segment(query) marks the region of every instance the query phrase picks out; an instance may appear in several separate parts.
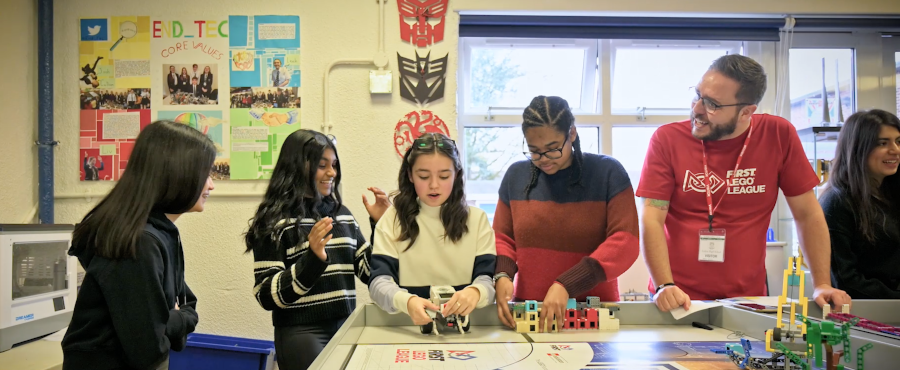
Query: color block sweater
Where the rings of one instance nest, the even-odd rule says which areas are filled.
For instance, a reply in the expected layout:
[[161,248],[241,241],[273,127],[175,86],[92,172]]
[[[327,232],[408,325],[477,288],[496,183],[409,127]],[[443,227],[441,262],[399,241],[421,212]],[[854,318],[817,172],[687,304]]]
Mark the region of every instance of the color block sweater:
[[[308,242],[299,243],[294,228],[299,226],[307,236],[318,220],[310,218],[281,220],[288,225],[281,234],[274,236],[263,245],[253,247],[255,284],[253,291],[255,298],[263,308],[272,312],[273,325],[278,327],[311,324],[326,320],[347,317],[356,308],[355,274],[364,284],[369,282],[369,263],[372,249],[362,234],[356,221],[349,209],[342,205],[335,216],[332,231],[333,236],[326,246],[327,261],[323,261],[310,251]],[[320,214],[331,214],[326,203],[320,210]],[[280,238],[283,248],[276,248],[275,238]]]
[[444,237],[446,233],[440,218],[441,207],[430,207],[420,202],[420,212],[416,217],[419,233],[414,245],[407,250],[410,240],[398,241],[401,230],[395,207],[390,207],[378,222],[373,238],[375,246],[372,257],[372,283],[370,287],[370,295],[375,303],[389,313],[407,312],[407,302],[413,295],[428,299],[430,286],[451,285],[458,291],[470,286],[479,290],[480,298],[475,307],[484,307],[494,301],[494,289],[491,278],[495,269],[496,253],[494,233],[483,210],[470,206],[467,222],[468,230],[456,243]]
[[553,283],[557,280],[565,287],[571,297],[582,300],[587,296],[596,296],[605,301],[619,300],[617,278],[633,264],[639,255],[639,226],[634,194],[628,174],[619,162],[611,157],[584,153],[581,186],[570,185],[577,163],[550,176],[540,171],[537,182],[526,200],[525,189],[531,178],[532,164],[527,161],[518,162],[512,165],[503,178],[499,192],[500,199],[495,214],[493,227],[496,234],[498,258],[496,272],[505,272],[514,277],[514,299],[542,300]]

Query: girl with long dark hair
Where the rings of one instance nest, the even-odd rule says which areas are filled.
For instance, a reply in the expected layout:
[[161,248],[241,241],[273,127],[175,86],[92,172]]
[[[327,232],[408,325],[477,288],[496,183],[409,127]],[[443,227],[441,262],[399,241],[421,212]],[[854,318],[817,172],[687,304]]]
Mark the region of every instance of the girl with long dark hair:
[[633,190],[628,174],[618,161],[608,156],[583,153],[573,114],[566,100],[555,96],[536,96],[524,111],[522,127],[526,147],[524,153],[526,160],[514,163],[505,174],[499,190],[499,199],[493,226],[497,236],[497,265],[495,277],[499,317],[504,324],[514,329],[516,324],[506,304],[510,299],[543,301],[540,330],[552,331],[554,316],[558,328],[562,328],[563,317],[569,297],[584,301],[587,296],[595,296],[606,302],[619,300],[617,278],[633,264],[639,253],[639,226]]
[[441,134],[426,134],[415,140],[403,157],[398,180],[399,190],[393,193],[393,207],[389,208],[377,225],[374,238],[375,244],[372,259],[372,281],[370,285],[370,296],[377,305],[389,313],[404,312],[410,316],[414,324],[423,325],[432,321],[424,309],[439,311],[438,307],[428,300],[431,286],[452,286],[457,290],[442,312],[445,317],[454,314],[467,315],[477,308],[483,307],[495,301],[492,280],[496,255],[494,235],[486,214],[481,209],[467,205],[464,190],[463,168],[455,142]]
[[[261,306],[272,313],[277,362],[281,370],[302,370],[308,368],[356,306],[355,275],[365,284],[369,283],[371,249],[353,215],[343,203],[339,190],[341,175],[340,163],[334,142],[319,132],[301,129],[288,136],[284,143],[263,201],[258,208],[245,237],[247,252],[253,251],[255,283],[253,294]],[[387,194],[376,188],[368,188],[376,195],[376,202],[370,205],[363,194],[372,227],[388,207]]]
[[64,370],[84,369],[101,370],[114,369],[167,369],[170,349],[178,351],[184,348],[187,336],[197,325],[196,298],[184,280],[185,263],[179,232],[174,223],[183,213],[203,211],[206,200],[214,186],[209,176],[216,153],[213,142],[203,134],[185,125],[167,121],[158,121],[149,125],[139,134],[122,177],[106,197],[84,217],[74,230],[72,246],[68,254],[76,256],[86,272],[69,327],[62,341]]
[[856,112],[849,117],[840,132],[828,187],[823,193],[819,200],[824,212],[831,240],[832,282],[835,288],[845,290],[853,299],[900,299],[900,202],[900,177],[897,173],[900,156],[900,120],[893,114],[880,109]]

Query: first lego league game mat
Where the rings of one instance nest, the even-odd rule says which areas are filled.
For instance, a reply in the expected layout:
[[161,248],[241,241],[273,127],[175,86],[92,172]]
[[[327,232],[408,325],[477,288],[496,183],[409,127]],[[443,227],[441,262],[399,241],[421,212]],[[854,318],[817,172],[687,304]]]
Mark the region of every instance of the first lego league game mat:
[[[491,343],[467,344],[358,345],[346,369],[357,370],[486,370],[500,369],[533,370],[643,369],[648,370],[733,370],[738,368],[727,355],[714,353],[711,349],[724,349],[725,345],[736,341],[723,342],[659,342],[637,343],[598,342],[590,343]],[[760,351],[751,351],[752,356],[770,356],[764,351],[765,343],[753,341],[752,346]]]

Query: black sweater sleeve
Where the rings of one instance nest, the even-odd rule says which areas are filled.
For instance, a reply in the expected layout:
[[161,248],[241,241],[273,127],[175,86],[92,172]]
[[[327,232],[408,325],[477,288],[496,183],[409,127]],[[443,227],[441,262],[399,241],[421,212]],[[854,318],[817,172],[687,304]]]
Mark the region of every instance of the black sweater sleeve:
[[869,243],[860,243],[858,239],[862,238],[859,230],[858,221],[849,207],[846,199],[836,192],[829,192],[820,198],[830,235],[832,256],[831,260],[832,276],[832,283],[836,288],[844,290],[853,298],[860,298],[879,297],[879,299],[900,299],[900,292],[887,286],[881,280],[867,277],[861,272],[861,264],[876,264],[880,261],[862,261],[858,253],[858,248],[875,248]]
[[165,271],[164,258],[161,251],[162,247],[155,238],[146,233],[141,236],[136,246],[136,258],[132,259],[128,258],[112,262],[100,284],[109,310],[113,325],[120,341],[126,362],[134,369],[152,369],[159,365],[168,355],[170,347],[170,339],[186,328],[176,320],[171,319],[173,309],[167,301],[163,288],[163,280]]
[[184,349],[186,345],[187,335],[193,332],[199,320],[196,310],[197,299],[186,283],[184,285],[184,293],[183,297],[179,297],[179,308],[170,310],[166,334],[171,343],[171,350],[180,351]]

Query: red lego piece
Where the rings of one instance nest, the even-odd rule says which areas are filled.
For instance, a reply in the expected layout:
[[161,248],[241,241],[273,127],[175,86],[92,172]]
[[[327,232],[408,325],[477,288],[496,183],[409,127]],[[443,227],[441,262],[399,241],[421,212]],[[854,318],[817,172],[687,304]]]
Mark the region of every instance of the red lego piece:
[[587,319],[581,318],[579,318],[578,321],[578,329],[587,329]]
[[568,319],[564,321],[564,327],[567,329],[576,329],[577,321],[577,319],[572,320],[568,320]]
[[581,316],[579,310],[573,309],[567,309],[566,312],[566,319],[569,320],[575,320],[581,318]]

